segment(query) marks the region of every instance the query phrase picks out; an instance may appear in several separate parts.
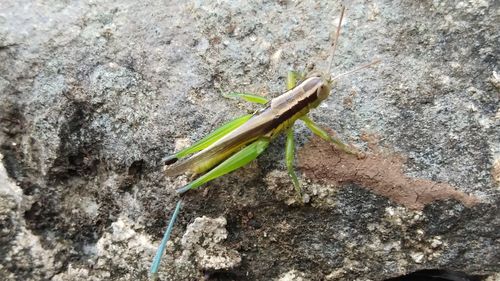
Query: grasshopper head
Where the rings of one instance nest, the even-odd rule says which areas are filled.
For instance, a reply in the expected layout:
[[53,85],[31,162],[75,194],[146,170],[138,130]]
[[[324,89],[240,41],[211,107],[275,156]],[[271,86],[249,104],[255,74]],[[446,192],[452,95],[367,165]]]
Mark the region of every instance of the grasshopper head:
[[317,88],[317,95],[319,100],[322,101],[326,99],[330,94],[332,88],[336,81],[332,80],[331,76],[318,72],[313,72],[308,75],[308,78],[313,77],[321,78],[319,84]]

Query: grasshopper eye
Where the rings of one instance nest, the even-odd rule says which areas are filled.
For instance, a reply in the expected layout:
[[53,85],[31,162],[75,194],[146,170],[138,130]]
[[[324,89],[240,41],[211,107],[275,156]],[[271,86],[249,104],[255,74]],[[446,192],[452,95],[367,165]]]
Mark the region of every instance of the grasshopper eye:
[[323,84],[318,88],[317,93],[319,100],[323,100],[327,98],[329,96],[331,89],[329,85],[325,84]]

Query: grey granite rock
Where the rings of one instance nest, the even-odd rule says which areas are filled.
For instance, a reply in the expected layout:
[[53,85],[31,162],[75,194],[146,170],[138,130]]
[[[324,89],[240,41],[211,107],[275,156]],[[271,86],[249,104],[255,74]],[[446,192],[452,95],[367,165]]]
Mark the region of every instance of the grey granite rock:
[[[341,4],[329,1],[54,1],[0,0],[0,139],[2,162],[0,169],[0,280],[147,280],[150,263],[177,198],[174,191],[189,179],[163,177],[160,158],[197,140],[227,120],[259,107],[223,98],[220,92],[245,91],[273,98],[283,91],[287,70],[326,69]],[[340,160],[332,157],[331,164],[312,172],[298,158],[307,204],[298,204],[285,171],[282,137],[277,139],[257,162],[188,194],[160,270],[161,280],[380,280],[424,268],[447,268],[497,278],[500,271],[499,214],[500,151],[499,4],[495,1],[374,1],[349,1],[333,69],[336,75],[377,58],[382,62],[375,67],[339,79],[331,97],[311,114],[318,123],[335,131],[340,138],[378,159],[402,159],[402,175],[386,177],[383,166],[372,179],[368,169],[349,175],[349,182],[343,182],[341,173],[328,173]],[[296,136],[302,155],[311,153],[307,128],[298,123]],[[413,187],[429,186],[415,196],[395,197],[394,192],[385,192],[394,185],[411,191]],[[189,243],[180,239],[198,227],[201,220],[208,220],[206,232]],[[431,197],[432,193],[449,194],[452,189],[455,195]],[[326,181],[316,175],[336,175]]]

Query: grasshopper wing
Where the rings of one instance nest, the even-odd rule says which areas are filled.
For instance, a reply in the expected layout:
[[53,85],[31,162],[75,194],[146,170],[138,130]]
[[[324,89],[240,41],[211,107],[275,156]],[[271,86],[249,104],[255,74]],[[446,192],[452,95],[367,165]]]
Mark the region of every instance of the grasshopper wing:
[[215,144],[197,153],[186,159],[165,167],[164,171],[167,176],[175,176],[180,174],[185,173],[197,174],[202,173],[208,170],[228,157],[243,147],[247,142],[238,144],[232,143],[215,145]]
[[201,151],[184,160],[165,167],[165,172],[167,176],[174,176],[186,172],[194,174],[200,174],[210,169],[233,154],[241,149],[248,144],[267,134],[273,125],[269,121],[273,119],[273,111],[263,111],[262,114],[255,115],[245,123],[209,146]]

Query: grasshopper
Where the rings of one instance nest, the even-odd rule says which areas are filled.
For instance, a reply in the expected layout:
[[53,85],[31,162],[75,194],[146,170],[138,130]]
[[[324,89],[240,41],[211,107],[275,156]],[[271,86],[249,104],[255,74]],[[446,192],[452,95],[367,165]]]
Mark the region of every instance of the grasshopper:
[[[330,135],[306,115],[315,108],[330,95],[331,90],[337,78],[361,69],[366,68],[379,61],[375,61],[334,77],[329,74],[314,72],[304,75],[291,70],[287,76],[287,91],[281,95],[270,100],[260,96],[246,93],[229,93],[225,97],[242,99],[246,101],[265,105],[265,107],[252,114],[243,115],[223,125],[193,145],[163,159],[166,176],[175,176],[187,172],[194,174],[206,173],[175,191],[181,195],[190,190],[195,189],[212,180],[245,166],[265,151],[271,141],[282,133],[286,131],[286,166],[297,195],[300,199],[302,194],[299,182],[293,167],[295,148],[293,133],[293,124],[300,119],[316,135],[325,140],[331,142],[339,149],[350,154],[357,154],[339,139]],[[156,278],[163,253],[182,204],[182,198],[176,206],[161,243],[157,251],[150,270],[151,276]],[[333,45],[328,72],[330,72],[344,14],[345,8],[343,6]]]

